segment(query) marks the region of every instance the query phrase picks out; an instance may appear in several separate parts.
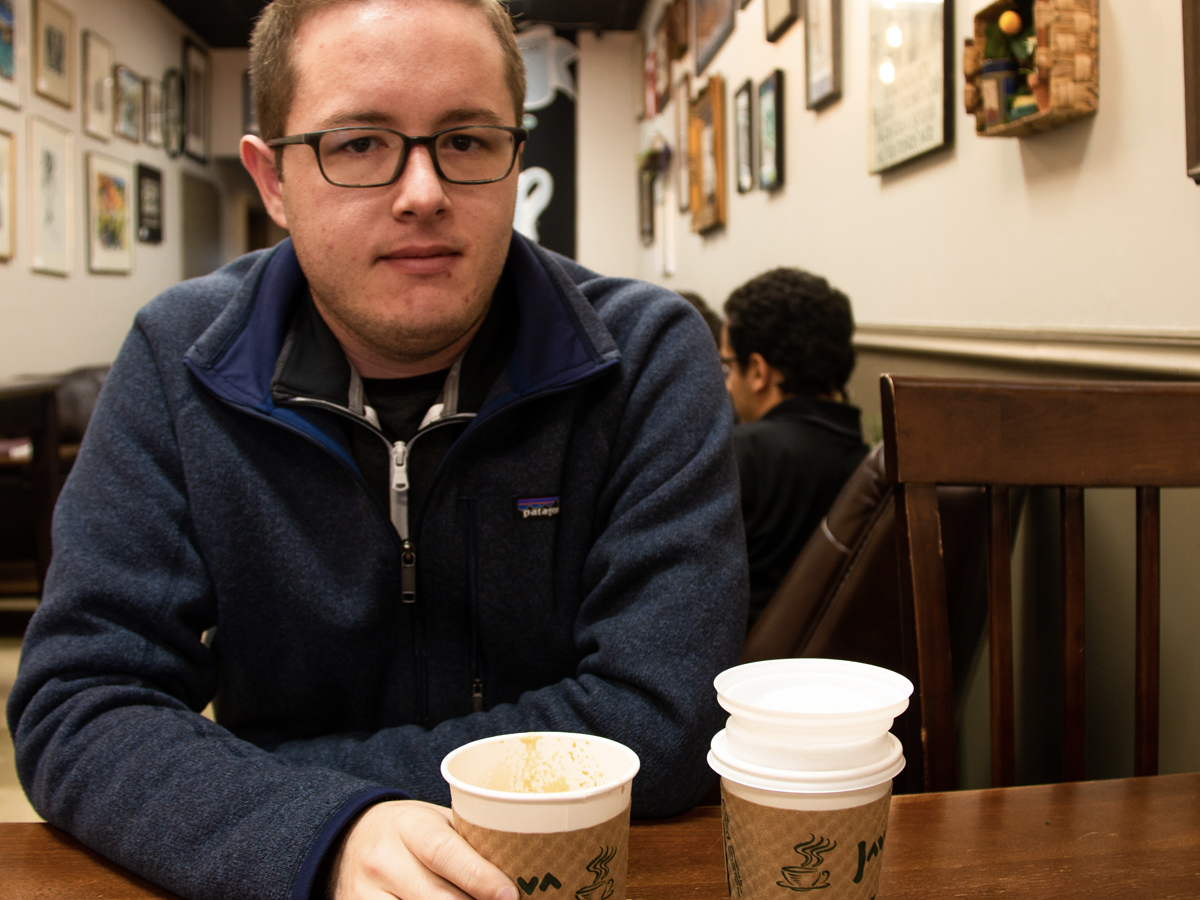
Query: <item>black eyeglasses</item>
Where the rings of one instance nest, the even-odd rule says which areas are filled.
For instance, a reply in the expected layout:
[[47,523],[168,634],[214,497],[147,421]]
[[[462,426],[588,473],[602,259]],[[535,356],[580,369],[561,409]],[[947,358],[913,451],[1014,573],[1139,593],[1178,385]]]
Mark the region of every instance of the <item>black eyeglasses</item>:
[[392,184],[400,177],[413,146],[428,147],[436,173],[442,180],[455,184],[485,184],[503,180],[511,173],[520,146],[529,136],[525,128],[486,125],[448,128],[428,136],[409,136],[391,129],[376,127],[344,127],[283,137],[265,142],[272,148],[293,144],[306,144],[313,149],[323,176],[330,184],[343,187],[374,187]]

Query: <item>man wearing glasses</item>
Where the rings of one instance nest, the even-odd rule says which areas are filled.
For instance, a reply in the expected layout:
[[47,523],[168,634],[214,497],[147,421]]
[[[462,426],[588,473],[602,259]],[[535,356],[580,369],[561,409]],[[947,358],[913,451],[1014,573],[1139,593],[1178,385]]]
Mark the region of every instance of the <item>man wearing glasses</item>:
[[[8,712],[23,784],[40,813],[112,859],[185,897],[517,900],[517,888],[451,830],[438,763],[451,748],[488,735],[537,730],[594,732],[628,743],[642,759],[633,793],[635,817],[674,815],[692,806],[708,788],[704,751],[720,720],[710,681],[739,657],[748,590],[728,408],[712,343],[699,316],[675,295],[641,283],[601,277],[513,235],[525,76],[507,15],[496,0],[275,0],[258,21],[251,52],[261,137],[244,137],[241,154],[271,214],[291,240],[170,290],[142,310],[113,368],[55,518],[55,556],[41,607],[31,623]],[[199,714],[213,700],[216,722]]]

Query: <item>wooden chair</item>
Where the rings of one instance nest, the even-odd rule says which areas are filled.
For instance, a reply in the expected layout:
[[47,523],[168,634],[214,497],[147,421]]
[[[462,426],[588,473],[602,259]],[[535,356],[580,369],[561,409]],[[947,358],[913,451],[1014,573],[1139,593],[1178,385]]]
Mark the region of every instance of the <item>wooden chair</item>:
[[1159,494],[1162,487],[1200,485],[1200,383],[1052,382],[1002,383],[883,375],[881,379],[886,466],[896,490],[901,587],[907,620],[915,625],[907,644],[915,655],[927,791],[957,788],[957,748],[936,484],[987,485],[989,499],[988,578],[993,786],[1014,784],[1014,737],[1009,492],[1012,486],[1055,486],[1061,488],[1063,563],[1063,780],[1074,781],[1085,778],[1083,487],[1133,487],[1137,494],[1135,775],[1157,773],[1159,677]]

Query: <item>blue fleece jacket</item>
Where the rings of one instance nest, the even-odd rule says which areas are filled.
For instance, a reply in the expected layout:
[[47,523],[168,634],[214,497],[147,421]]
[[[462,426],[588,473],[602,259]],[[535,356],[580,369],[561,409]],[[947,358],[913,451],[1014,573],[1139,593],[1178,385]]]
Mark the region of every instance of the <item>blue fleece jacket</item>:
[[[102,854],[186,898],[308,898],[322,857],[346,823],[371,802],[405,796],[448,804],[439,760],[454,747],[485,736],[535,729],[602,734],[631,746],[643,762],[633,790],[634,816],[668,816],[692,807],[709,785],[704,752],[721,719],[710,681],[738,658],[746,617],[747,575],[729,409],[711,337],[694,309],[665,289],[594,274],[514,236],[507,264],[521,318],[515,349],[476,417],[444,456],[411,531],[418,554],[416,603],[400,603],[401,543],[355,464],[343,425],[327,412],[275,405],[269,389],[292,311],[306,286],[289,241],[169,290],[141,311],[111,371],[54,518],[54,556],[42,602],[30,625],[8,711],[21,781],[39,813]],[[524,516],[518,501],[549,498],[558,514]],[[472,679],[483,672],[488,684],[484,710],[472,712]],[[198,715],[213,700],[217,722]]]

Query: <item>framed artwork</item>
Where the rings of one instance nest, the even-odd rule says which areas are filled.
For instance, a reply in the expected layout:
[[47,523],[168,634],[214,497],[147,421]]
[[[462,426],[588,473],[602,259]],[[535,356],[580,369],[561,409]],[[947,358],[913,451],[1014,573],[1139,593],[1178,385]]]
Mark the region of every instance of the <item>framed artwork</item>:
[[761,188],[768,191],[778,191],[784,184],[784,71],[776,70],[758,87],[758,181]]
[[695,52],[695,69],[697,75],[701,74],[716,55],[733,30],[735,21],[735,0],[691,0],[692,45]]
[[669,9],[664,11],[656,28],[654,45],[656,110],[661,113],[667,106],[671,98],[671,64],[672,60],[669,15]]
[[767,40],[771,42],[777,42],[800,17],[800,6],[801,0],[764,0],[765,30]]
[[726,222],[726,181],[724,93],[724,82],[722,76],[713,74],[692,105],[689,127],[689,153],[691,160],[690,182],[693,232],[705,233],[724,226]]
[[136,165],[137,227],[137,237],[139,242],[153,244],[161,243],[162,239],[163,208],[162,171],[140,163]]
[[841,98],[841,10],[842,0],[805,0],[806,90],[806,105],[809,110],[819,110]]
[[679,212],[683,213],[690,210],[690,185],[689,120],[691,100],[690,75],[685,74],[675,87],[675,145],[677,149],[673,161],[675,171],[676,191]]
[[73,106],[73,90],[75,74],[74,45],[74,15],[52,0],[35,0],[36,5],[34,81],[37,93],[69,109]]
[[653,246],[655,239],[654,206],[654,190],[657,171],[654,165],[646,164],[639,168],[638,172],[639,182],[639,231],[642,245],[646,247]]
[[1200,0],[1183,0],[1184,65],[1186,122],[1186,142],[1188,175],[1200,185]]
[[686,54],[689,47],[690,38],[688,25],[689,25],[688,0],[673,0],[667,8],[666,13],[669,29],[671,53],[672,60],[682,59]]
[[60,275],[69,275],[72,225],[71,182],[71,138],[68,131],[37,116],[31,116],[29,122],[29,188],[31,223],[32,267],[34,271]]
[[108,140],[113,128],[113,101],[114,91],[113,68],[113,49],[111,44],[92,31],[83,31],[83,113],[84,132],[103,141]]
[[18,68],[16,59],[18,26],[22,24],[18,22],[19,4],[24,0],[0,0],[0,103],[18,110],[20,103],[19,85],[17,79]]
[[192,41],[185,39],[183,75],[184,152],[190,157],[200,162],[208,162],[208,113],[210,86],[210,69],[208,52]]
[[15,196],[16,192],[15,177],[16,153],[15,140],[12,134],[6,131],[0,130],[0,261],[7,262],[13,257],[15,250],[16,231],[15,222]]
[[753,105],[752,99],[753,91],[752,81],[747,80],[734,94],[736,186],[739,193],[747,193],[753,190],[755,184],[754,169],[752,157],[753,147],[753,129],[752,125]]
[[927,0],[897,3],[893,0],[869,0],[869,65],[868,168],[875,175],[953,143],[953,0]]
[[124,66],[117,66],[114,71],[114,112],[113,129],[114,133],[134,143],[140,143],[142,136],[143,114],[143,79]]
[[172,68],[165,73],[163,81],[163,137],[164,147],[168,155],[173,158],[178,156],[183,152],[184,140],[184,129],[182,79],[179,71]]
[[95,273],[128,274],[132,267],[133,184],[132,166],[128,163],[100,153],[90,152],[87,157],[88,238],[89,252],[89,271]]
[[163,95],[161,82],[152,78],[146,78],[144,84],[144,139],[147,145],[153,147],[162,147],[164,139],[163,126]]

